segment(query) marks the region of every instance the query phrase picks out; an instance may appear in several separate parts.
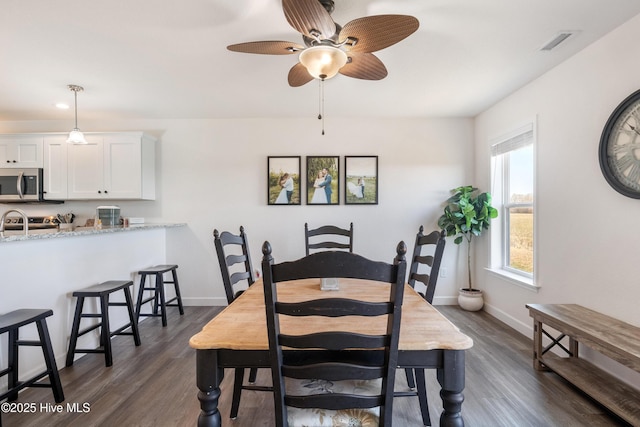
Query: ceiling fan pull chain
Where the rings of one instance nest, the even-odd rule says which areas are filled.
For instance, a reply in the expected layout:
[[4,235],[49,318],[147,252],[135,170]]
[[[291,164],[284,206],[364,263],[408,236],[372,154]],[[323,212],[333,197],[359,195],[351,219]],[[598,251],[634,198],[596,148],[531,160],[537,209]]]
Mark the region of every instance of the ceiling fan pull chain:
[[325,134],[324,127],[324,79],[319,79],[319,110],[318,119],[323,121],[322,122],[322,129],[321,134],[323,135]]

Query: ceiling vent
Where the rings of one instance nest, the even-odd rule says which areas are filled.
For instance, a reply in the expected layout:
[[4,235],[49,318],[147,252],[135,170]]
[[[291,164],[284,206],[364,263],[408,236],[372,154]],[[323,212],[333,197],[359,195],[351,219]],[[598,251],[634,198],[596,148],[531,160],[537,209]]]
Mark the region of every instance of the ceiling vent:
[[540,48],[541,51],[551,51],[559,45],[564,42],[570,37],[577,33],[574,31],[562,31],[557,34]]

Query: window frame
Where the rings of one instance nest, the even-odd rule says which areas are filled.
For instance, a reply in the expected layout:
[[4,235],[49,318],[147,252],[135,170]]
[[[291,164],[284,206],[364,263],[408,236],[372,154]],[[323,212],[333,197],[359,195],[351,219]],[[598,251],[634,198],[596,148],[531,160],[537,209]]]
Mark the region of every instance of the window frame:
[[[535,207],[536,201],[536,120],[531,120],[511,131],[491,139],[490,144],[491,180],[492,184],[493,203],[500,213],[498,219],[500,223],[498,227],[493,227],[491,232],[490,255],[490,266],[488,270],[518,285],[534,290],[540,288],[535,284],[536,270],[536,211]],[[511,216],[510,209],[521,206],[533,209],[533,272],[531,273],[510,266],[510,234]],[[533,203],[509,202],[510,174],[510,158],[508,154],[516,150],[528,146],[532,146],[533,189]]]

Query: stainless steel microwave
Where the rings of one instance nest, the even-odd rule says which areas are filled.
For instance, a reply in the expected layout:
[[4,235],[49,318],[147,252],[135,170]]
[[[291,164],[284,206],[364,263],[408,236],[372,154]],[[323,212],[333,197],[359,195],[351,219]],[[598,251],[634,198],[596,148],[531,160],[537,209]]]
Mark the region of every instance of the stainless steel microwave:
[[0,203],[6,202],[35,201],[43,201],[43,168],[38,168],[20,169],[0,168]]

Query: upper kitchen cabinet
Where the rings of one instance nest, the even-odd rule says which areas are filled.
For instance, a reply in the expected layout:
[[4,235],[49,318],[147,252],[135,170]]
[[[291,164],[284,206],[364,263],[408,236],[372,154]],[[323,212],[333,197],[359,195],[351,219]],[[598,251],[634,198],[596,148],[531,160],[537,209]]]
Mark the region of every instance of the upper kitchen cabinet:
[[155,139],[140,132],[123,132],[121,133],[85,133],[88,144],[71,144],[67,147],[68,173],[68,190],[67,199],[138,199],[155,200]]
[[44,198],[48,200],[63,200],[67,198],[68,190],[67,167],[67,149],[69,144],[67,142],[68,134],[58,134],[56,135],[45,135],[43,152],[44,150],[43,191]]
[[0,136],[0,168],[43,168],[43,139],[42,135],[18,135],[5,134]]

